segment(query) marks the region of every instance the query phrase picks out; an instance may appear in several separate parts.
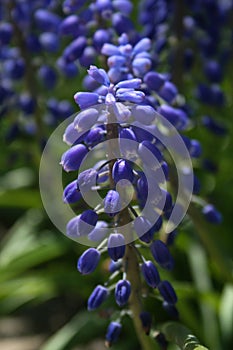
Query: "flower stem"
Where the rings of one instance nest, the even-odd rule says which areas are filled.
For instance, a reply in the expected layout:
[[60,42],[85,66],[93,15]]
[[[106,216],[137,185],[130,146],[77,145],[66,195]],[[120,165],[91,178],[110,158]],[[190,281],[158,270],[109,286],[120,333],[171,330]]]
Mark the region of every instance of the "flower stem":
[[159,349],[158,345],[155,340],[153,340],[150,336],[146,335],[144,330],[143,330],[141,321],[139,316],[142,311],[141,292],[141,283],[139,267],[138,258],[134,248],[132,244],[126,247],[125,261],[127,277],[131,284],[131,294],[129,302],[130,309],[132,313],[132,317],[137,336],[139,341],[141,345],[142,350],[157,350]]

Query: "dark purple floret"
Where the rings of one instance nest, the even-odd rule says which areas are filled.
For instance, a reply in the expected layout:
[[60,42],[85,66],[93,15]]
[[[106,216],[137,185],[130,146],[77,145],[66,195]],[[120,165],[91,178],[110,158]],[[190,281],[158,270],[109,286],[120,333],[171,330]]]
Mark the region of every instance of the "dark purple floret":
[[227,130],[226,126],[221,122],[217,121],[211,117],[209,116],[203,116],[202,119],[202,125],[203,125],[213,133],[219,136],[224,136],[226,134]]
[[169,304],[175,304],[177,301],[177,297],[174,289],[170,283],[169,281],[163,280],[165,281],[161,281],[158,286],[159,291],[164,300]]
[[157,269],[154,264],[151,261],[147,261],[142,264],[141,269],[143,276],[146,282],[150,287],[155,288],[157,287],[160,282],[160,277]]
[[77,15],[70,15],[64,19],[60,25],[60,33],[63,35],[76,35],[78,34],[79,26],[79,19]]
[[117,214],[121,209],[121,201],[120,196],[118,192],[114,190],[109,190],[104,200],[104,210],[109,216],[113,216]]
[[166,102],[171,103],[172,103],[176,96],[177,96],[178,92],[178,91],[175,85],[172,83],[168,81],[166,81],[161,88],[158,93],[159,93],[160,97],[163,98]]
[[113,261],[116,261],[122,258],[124,258],[123,257],[125,253],[125,239],[123,235],[119,233],[113,233],[109,236],[108,243],[108,253],[110,257]]
[[58,28],[59,28],[60,22],[61,20],[59,16],[51,12],[44,9],[39,9],[35,12],[34,16],[36,24],[40,30],[44,31],[48,31],[57,32]]
[[94,229],[98,219],[98,216],[96,212],[90,209],[83,211],[81,215],[80,214],[79,219],[77,227],[79,235],[84,235],[88,234]]
[[118,322],[111,322],[108,327],[106,335],[106,346],[109,347],[118,340],[122,327],[120,323]]
[[222,217],[221,213],[217,211],[217,210],[213,205],[209,204],[203,207],[202,212],[207,221],[214,224],[220,224],[222,221]]
[[84,252],[80,257],[78,260],[77,267],[78,271],[83,274],[89,274],[93,272],[96,268],[100,259],[100,254],[98,250],[94,248],[90,248]]
[[77,180],[74,180],[74,181],[68,184],[65,188],[63,194],[63,201],[70,204],[75,203],[81,199],[82,197],[80,192],[78,191],[77,186]]
[[2,22],[0,25],[0,45],[8,45],[10,42],[12,37],[13,31],[12,25],[10,23],[6,22]]
[[134,228],[137,234],[141,241],[148,243],[153,239],[154,231],[152,228],[152,225],[150,221],[144,217],[143,216],[139,216],[135,218],[134,223]]
[[98,285],[93,291],[88,300],[88,310],[91,311],[96,309],[106,300],[108,296],[108,292],[107,288],[104,287],[100,285]]
[[179,316],[179,313],[176,307],[172,304],[167,302],[168,301],[163,301],[163,304],[162,305],[164,309],[173,319],[178,320]]
[[63,53],[63,57],[67,63],[70,63],[81,57],[85,48],[87,44],[86,38],[82,36],[80,36],[69,44],[65,49]]
[[139,316],[141,320],[142,324],[142,326],[146,334],[149,335],[152,323],[152,317],[150,312],[142,311],[144,312],[141,312]]
[[46,65],[42,65],[39,70],[38,72],[38,76],[41,80],[45,88],[46,87],[48,89],[53,89],[55,86],[57,82],[57,78],[58,78],[56,71],[50,66]]
[[151,250],[151,252],[156,262],[163,268],[170,270],[172,269],[174,265],[174,261],[165,243],[164,243],[160,240],[157,240],[153,241],[150,248]]
[[120,306],[124,306],[127,302],[129,298],[131,291],[131,285],[129,281],[127,280],[119,280],[116,285],[115,290],[115,297],[116,303]]
[[162,87],[165,82],[165,80],[164,76],[156,72],[148,72],[144,77],[144,81],[149,89],[153,91],[154,91],[158,92],[161,87]]
[[112,176],[115,183],[119,182],[118,181],[126,179],[127,180],[131,182],[133,181],[134,177],[133,171],[131,166],[129,162],[123,159],[120,159],[115,162],[112,169]]
[[81,166],[82,161],[88,152],[87,148],[84,145],[80,144],[79,144],[72,147],[63,154],[61,160],[60,164],[62,165],[63,169],[67,172],[79,170],[80,164]]
[[91,190],[94,185],[95,187],[98,178],[98,174],[96,170],[92,168],[85,170],[79,174],[77,181],[77,185],[80,191],[86,192]]

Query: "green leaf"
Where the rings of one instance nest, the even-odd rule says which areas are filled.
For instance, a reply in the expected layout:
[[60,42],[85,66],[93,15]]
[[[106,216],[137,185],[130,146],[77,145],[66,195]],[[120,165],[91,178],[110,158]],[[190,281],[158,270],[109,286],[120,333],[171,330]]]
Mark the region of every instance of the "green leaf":
[[229,284],[225,286],[223,290],[222,295],[220,302],[219,316],[220,320],[220,324],[224,338],[227,340],[230,340],[232,336],[233,322],[233,285]]
[[176,322],[169,322],[163,325],[162,324],[161,330],[164,334],[167,340],[174,343],[180,347],[180,349],[185,350],[207,350],[209,349],[205,347],[200,344],[197,338],[193,335],[189,329],[182,325]]
[[37,300],[44,301],[49,299],[55,295],[55,289],[53,284],[47,276],[41,275],[36,274],[36,276],[25,276],[18,278],[6,281],[3,283],[1,283],[0,296],[0,305],[1,313],[9,313],[29,302]]
[[27,209],[36,208],[40,208],[42,207],[42,203],[39,192],[38,190],[28,189],[22,188],[24,189],[17,189],[0,192],[0,206],[3,207],[13,207]]
[[63,350],[67,349],[70,344],[77,344],[84,343],[88,342],[103,333],[106,327],[107,321],[99,318],[99,316],[90,312],[85,311],[78,314],[69,322],[63,327],[44,344],[39,350]]
[[3,176],[0,179],[0,192],[7,190],[18,189],[22,187],[24,187],[32,185],[34,180],[34,174],[31,168],[22,167],[24,168],[20,168],[12,170],[8,172]]
[[52,259],[63,254],[65,250],[65,247],[61,241],[57,240],[54,234],[49,231],[40,232],[40,237],[37,233],[37,225],[42,221],[42,215],[40,211],[36,210],[30,210],[26,215],[16,222],[16,224],[12,227],[2,244],[0,252],[0,279],[5,280],[22,272],[29,268]]

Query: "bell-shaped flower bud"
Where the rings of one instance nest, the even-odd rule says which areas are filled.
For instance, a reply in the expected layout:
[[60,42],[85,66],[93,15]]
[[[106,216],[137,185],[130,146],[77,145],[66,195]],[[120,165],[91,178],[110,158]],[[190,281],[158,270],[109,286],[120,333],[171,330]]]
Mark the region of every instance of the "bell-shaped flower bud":
[[158,286],[158,289],[161,295],[166,302],[170,304],[175,304],[177,301],[177,296],[174,289],[170,283],[169,281],[163,280],[165,281],[161,281]]
[[91,190],[94,185],[95,187],[98,178],[98,174],[96,170],[92,168],[90,168],[80,173],[77,180],[77,185],[80,191],[82,192],[86,192]]
[[163,308],[173,319],[177,320],[179,317],[179,313],[176,307],[172,304],[165,301],[163,301],[163,305],[162,303]]
[[168,81],[166,81],[163,85],[159,91],[159,93],[160,97],[164,99],[166,102],[170,103],[174,100],[178,93],[178,91],[175,85],[172,83]]
[[63,169],[67,172],[74,171],[78,170],[82,162],[82,161],[88,152],[87,148],[84,145],[80,144],[79,144],[72,147],[63,154],[61,160],[60,164],[62,165]]
[[145,331],[146,335],[149,335],[152,323],[152,318],[151,313],[144,311],[142,312],[141,312],[139,316],[142,324],[143,330]]
[[81,199],[82,198],[81,194],[78,189],[77,186],[77,180],[74,180],[66,186],[63,192],[63,199],[64,203],[68,203],[70,204],[75,203]]
[[152,226],[153,226],[149,220],[143,216],[139,216],[135,218],[134,223],[134,228],[137,234],[141,241],[148,243],[153,239],[154,231]]
[[121,201],[120,196],[118,192],[114,190],[109,190],[104,200],[104,210],[109,216],[113,216],[117,214],[121,209]]
[[120,323],[118,322],[111,322],[108,327],[106,335],[106,340],[105,344],[108,348],[111,347],[112,344],[117,341],[119,336],[121,332],[122,327]]
[[125,180],[125,179],[131,182],[133,181],[134,177],[133,171],[132,168],[130,164],[127,160],[121,159],[115,162],[112,169],[112,176],[114,180],[115,184],[116,183],[121,180]]
[[153,241],[150,248],[151,250],[151,252],[156,262],[163,268],[170,270],[172,269],[174,265],[174,261],[173,258],[170,253],[168,247],[167,249],[167,245],[160,240],[156,240],[154,241]]
[[147,86],[150,90],[158,92],[161,87],[162,87],[165,82],[165,78],[160,74],[156,72],[149,72],[145,75],[144,79],[144,83],[145,82]]
[[213,205],[209,204],[208,204],[203,207],[202,212],[207,221],[214,224],[220,224],[222,221],[222,217],[221,213],[217,211],[217,210]]
[[89,71],[88,69],[88,74],[95,80],[102,85],[108,86],[110,85],[110,81],[108,76],[105,70],[104,69],[100,69],[95,66],[91,65]]
[[156,116],[156,113],[152,106],[146,105],[137,105],[132,108],[132,114],[136,121],[137,121],[145,125],[150,125],[154,120]]
[[74,128],[79,132],[85,131],[90,129],[96,122],[98,118],[99,114],[99,112],[94,108],[89,108],[85,110],[80,112],[76,117],[74,120]]
[[81,109],[84,109],[92,106],[98,103],[99,97],[100,96],[96,93],[90,92],[77,92],[74,96],[74,98],[75,102],[79,105]]
[[135,55],[144,51],[146,51],[150,50],[151,46],[151,40],[148,38],[144,38],[142,39],[134,46],[133,50],[133,54],[135,54]]
[[88,300],[88,309],[89,311],[97,309],[107,298],[109,293],[108,294],[108,289],[100,285],[98,285],[93,291]]
[[72,41],[65,49],[63,53],[63,56],[66,62],[69,63],[70,63],[81,57],[85,48],[87,44],[87,41],[85,37],[83,36],[79,36],[79,37]]
[[127,302],[129,298],[131,291],[131,285],[129,281],[127,280],[119,280],[116,285],[115,292],[115,297],[116,303],[120,306],[124,306]]
[[150,287],[155,288],[159,285],[160,281],[160,277],[156,267],[155,266],[151,261],[147,261],[142,264],[141,269],[143,276],[146,282]]
[[123,128],[120,132],[120,136],[119,143],[120,151],[122,155],[122,158],[125,158],[129,160],[133,160],[137,158],[138,143],[135,135],[133,131],[129,128]]
[[91,129],[85,137],[85,139],[84,140],[87,145],[92,147],[100,143],[104,140],[106,132],[105,131],[103,127],[96,127],[92,129]]
[[82,254],[78,260],[77,267],[78,271],[83,274],[89,274],[93,272],[96,268],[100,259],[100,253],[97,249],[93,248],[89,248]]
[[106,236],[108,232],[108,225],[105,221],[99,220],[101,221],[97,221],[95,228],[90,232],[88,236],[89,240],[96,242],[101,242]]
[[113,261],[117,261],[119,259],[123,258],[123,257],[125,253],[125,239],[123,235],[119,233],[113,233],[109,236],[108,241],[108,253],[110,257]]
[[98,216],[96,212],[92,210],[88,209],[89,210],[84,211],[79,217],[77,228],[79,235],[86,235],[88,234],[94,229],[98,219]]
[[140,143],[138,149],[139,156],[140,156],[144,164],[148,166],[152,164],[152,159],[153,161],[153,168],[155,168],[159,167],[159,164],[156,164],[157,162],[160,163],[163,159],[163,157],[160,151],[155,145],[148,141],[144,141]]

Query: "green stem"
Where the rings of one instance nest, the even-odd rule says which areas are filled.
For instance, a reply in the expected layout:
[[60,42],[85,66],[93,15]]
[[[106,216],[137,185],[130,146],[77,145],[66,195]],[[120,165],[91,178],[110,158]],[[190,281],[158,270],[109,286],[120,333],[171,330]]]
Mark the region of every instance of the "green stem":
[[150,336],[146,335],[144,330],[143,330],[141,321],[139,316],[142,311],[142,307],[141,294],[142,294],[141,287],[141,283],[139,267],[138,258],[135,249],[132,245],[127,245],[126,249],[125,260],[126,269],[127,277],[131,284],[131,294],[129,302],[130,309],[132,313],[132,317],[135,329],[140,343],[143,350],[158,350],[159,348],[158,344]]
[[[131,285],[131,294],[129,304],[136,333],[139,341],[141,345],[142,350],[157,350],[158,346],[155,340],[146,335],[143,329],[139,314],[142,312],[142,307],[141,294],[142,296],[141,286],[139,264],[138,259],[134,245],[132,244],[126,244],[126,253],[124,259],[124,271],[128,280],[130,281]],[[108,121],[106,126],[108,143],[108,149],[109,169],[110,187],[113,188],[115,187],[114,181],[112,177],[112,168],[115,161],[114,156],[115,151],[119,149],[118,140],[118,126],[115,119],[114,112],[109,109]],[[120,226],[124,226],[131,221],[130,213],[128,208],[124,208],[115,218],[115,221],[119,223]],[[133,233],[129,232],[121,232],[129,237]]]

